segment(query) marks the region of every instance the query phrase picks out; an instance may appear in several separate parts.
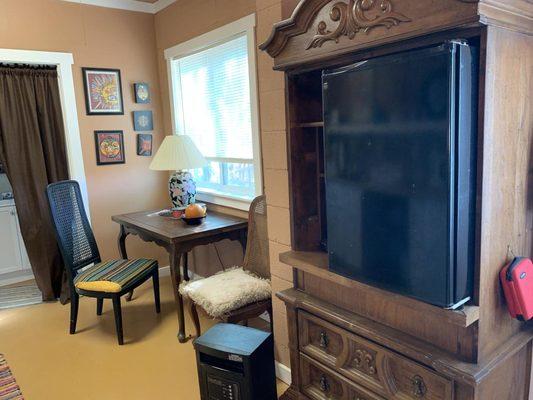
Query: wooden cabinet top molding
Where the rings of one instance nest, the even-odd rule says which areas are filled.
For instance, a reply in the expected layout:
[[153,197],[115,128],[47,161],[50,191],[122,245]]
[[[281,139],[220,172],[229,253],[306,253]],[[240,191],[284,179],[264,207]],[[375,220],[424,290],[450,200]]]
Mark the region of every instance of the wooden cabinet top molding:
[[311,62],[365,48],[394,42],[400,40],[462,26],[474,26],[482,24],[495,25],[533,35],[533,3],[529,0],[344,0],[302,0],[295,9],[291,17],[274,25],[270,38],[259,47],[275,58],[276,69],[286,69],[296,65]]

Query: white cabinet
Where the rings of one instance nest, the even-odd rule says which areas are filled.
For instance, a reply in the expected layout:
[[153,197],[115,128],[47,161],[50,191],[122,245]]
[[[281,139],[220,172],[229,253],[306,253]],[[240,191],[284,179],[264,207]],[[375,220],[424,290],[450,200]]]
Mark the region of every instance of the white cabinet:
[[26,251],[21,235],[15,206],[5,206],[0,208],[0,275],[13,272],[28,270],[30,267]]

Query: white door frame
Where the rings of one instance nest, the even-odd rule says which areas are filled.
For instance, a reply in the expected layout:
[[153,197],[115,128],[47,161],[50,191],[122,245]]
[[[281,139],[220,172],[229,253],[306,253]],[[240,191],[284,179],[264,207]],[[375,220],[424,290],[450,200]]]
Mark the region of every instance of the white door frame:
[[87,215],[90,219],[88,197],[81,142],[79,128],[72,69],[74,62],[72,53],[53,52],[7,49],[0,49],[0,62],[7,63],[28,64],[49,65],[53,65],[57,66],[61,102],[65,131],[69,174],[70,178],[79,182]]

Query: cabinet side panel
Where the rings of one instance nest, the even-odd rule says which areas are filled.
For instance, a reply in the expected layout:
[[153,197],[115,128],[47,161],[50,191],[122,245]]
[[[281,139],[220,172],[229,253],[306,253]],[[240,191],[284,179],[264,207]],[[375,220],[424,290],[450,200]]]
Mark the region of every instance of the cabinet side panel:
[[527,400],[529,397],[529,384],[531,364],[531,341],[514,355],[503,362],[499,363],[481,383],[476,390],[476,400],[487,400],[491,399],[504,400]]
[[495,27],[488,27],[486,48],[485,105],[484,116],[482,198],[480,248],[480,273],[479,292],[480,308],[479,354],[482,361],[510,337],[526,326],[522,323],[512,320],[507,311],[497,274],[513,255],[532,256],[533,192],[532,186],[533,140],[533,37]]

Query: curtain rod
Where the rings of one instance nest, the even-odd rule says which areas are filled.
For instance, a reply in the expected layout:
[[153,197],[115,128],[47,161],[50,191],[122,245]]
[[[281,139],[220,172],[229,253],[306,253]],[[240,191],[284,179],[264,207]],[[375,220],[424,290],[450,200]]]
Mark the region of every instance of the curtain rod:
[[57,70],[57,66],[55,65],[47,65],[31,64],[27,64],[5,63],[1,63],[0,61],[0,67],[4,68],[17,69],[23,69],[44,70]]

